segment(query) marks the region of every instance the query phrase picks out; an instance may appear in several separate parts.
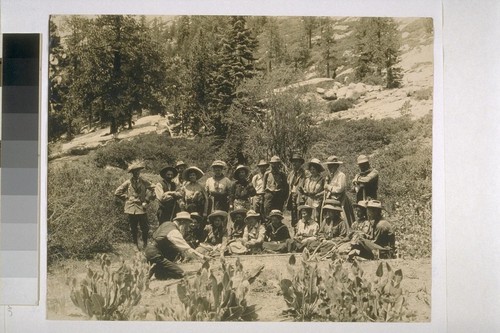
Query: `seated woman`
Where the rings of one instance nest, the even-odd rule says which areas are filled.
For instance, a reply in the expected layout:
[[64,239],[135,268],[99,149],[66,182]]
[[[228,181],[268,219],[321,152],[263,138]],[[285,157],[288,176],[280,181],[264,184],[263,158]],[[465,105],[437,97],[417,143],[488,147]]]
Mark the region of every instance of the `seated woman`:
[[228,239],[227,221],[228,215],[226,211],[216,210],[208,216],[208,224],[204,227],[205,235],[204,240],[199,246],[196,250],[202,253],[206,253],[211,255],[222,254],[226,251]]
[[194,249],[198,247],[201,242],[205,239],[205,233],[204,228],[203,217],[196,212],[192,212],[194,213],[190,213],[190,216],[193,221],[189,226],[185,239],[190,246]]
[[318,223],[313,219],[313,207],[306,205],[302,205],[298,207],[298,212],[301,217],[297,224],[295,234],[293,238],[286,241],[287,249],[288,252],[297,251],[301,251],[311,242],[315,240],[318,233],[319,227]]
[[245,209],[236,209],[230,213],[231,221],[232,221],[229,233],[229,238],[230,240],[237,239],[241,239],[243,236],[245,226],[245,222],[244,220],[246,216],[247,210]]
[[262,245],[264,241],[266,231],[264,227],[261,222],[261,218],[260,214],[252,210],[248,210],[245,220],[245,226],[243,235],[241,239],[238,239],[228,245],[229,252],[236,254],[254,253],[258,252],[262,249]]
[[279,210],[271,210],[269,217],[269,222],[266,226],[266,230],[265,241],[263,244],[263,249],[272,252],[286,252],[286,240],[290,238],[290,234],[288,228],[282,221],[284,217],[282,212]]
[[336,206],[328,204],[323,207],[323,212],[324,220],[319,230],[317,239],[308,244],[308,249],[314,252],[327,253],[336,249],[337,249],[340,244],[348,241],[348,227],[347,222],[342,219],[341,214],[343,210],[338,201]]

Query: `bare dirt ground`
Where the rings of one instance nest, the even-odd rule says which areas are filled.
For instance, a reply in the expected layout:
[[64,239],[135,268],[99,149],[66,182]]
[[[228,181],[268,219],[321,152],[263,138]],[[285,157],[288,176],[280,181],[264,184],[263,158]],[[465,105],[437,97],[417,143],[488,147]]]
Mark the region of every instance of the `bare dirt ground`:
[[[280,292],[279,282],[283,278],[288,278],[286,266],[290,255],[249,255],[239,257],[245,271],[253,271],[260,265],[264,265],[264,270],[252,285],[247,296],[248,304],[257,304],[259,321],[292,321],[290,317],[283,317],[282,312],[288,308]],[[74,306],[70,298],[70,291],[69,282],[71,278],[82,279],[86,273],[86,265],[97,270],[99,265],[97,260],[85,261],[68,260],[49,269],[47,280],[47,319],[56,320],[83,320],[87,319],[80,309]],[[407,294],[408,309],[416,313],[415,321],[424,322],[431,321],[431,259],[407,260],[397,259],[388,261],[393,269],[402,269],[404,277],[402,287]],[[138,307],[138,312],[143,312],[145,320],[155,320],[154,309],[172,302],[178,302],[176,295],[176,280],[160,281],[153,279],[150,284],[150,289],[144,293]],[[120,244],[117,248],[117,252],[112,255],[114,264],[120,261],[118,255],[125,259],[133,257],[135,253],[133,245],[127,244]],[[369,279],[373,278],[380,261],[364,261],[359,264]],[[180,265],[187,272],[197,271],[201,266],[201,262],[193,262]],[[215,275],[220,272],[220,261],[215,259],[210,263]],[[320,268],[327,269],[329,261],[321,261]],[[236,257],[227,257],[226,261],[233,264]]]

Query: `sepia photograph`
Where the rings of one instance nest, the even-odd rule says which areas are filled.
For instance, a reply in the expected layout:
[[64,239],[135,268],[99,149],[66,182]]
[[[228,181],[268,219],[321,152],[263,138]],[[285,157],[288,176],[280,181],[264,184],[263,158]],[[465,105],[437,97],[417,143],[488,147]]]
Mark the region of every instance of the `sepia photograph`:
[[434,67],[434,19],[425,17],[137,15],[52,15],[49,20],[47,213],[47,320],[153,321],[338,322],[431,322],[433,225],[432,206]]

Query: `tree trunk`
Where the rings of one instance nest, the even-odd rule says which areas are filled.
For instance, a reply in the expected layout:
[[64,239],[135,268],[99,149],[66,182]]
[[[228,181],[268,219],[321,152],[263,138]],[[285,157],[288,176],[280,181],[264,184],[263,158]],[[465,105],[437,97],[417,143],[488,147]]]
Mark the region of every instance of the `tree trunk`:
[[110,134],[114,134],[118,132],[118,128],[116,120],[114,116],[111,116],[110,123]]

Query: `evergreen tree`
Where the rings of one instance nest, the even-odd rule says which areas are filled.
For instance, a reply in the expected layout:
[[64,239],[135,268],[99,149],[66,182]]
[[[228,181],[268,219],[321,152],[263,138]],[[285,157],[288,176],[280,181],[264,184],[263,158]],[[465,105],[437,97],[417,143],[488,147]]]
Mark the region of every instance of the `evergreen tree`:
[[324,66],[326,70],[326,77],[330,78],[331,77],[335,78],[336,74],[336,69],[338,65],[338,60],[336,55],[335,46],[335,41],[333,28],[332,23],[329,18],[323,18],[321,24],[321,36],[320,45],[322,61]]

